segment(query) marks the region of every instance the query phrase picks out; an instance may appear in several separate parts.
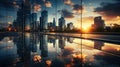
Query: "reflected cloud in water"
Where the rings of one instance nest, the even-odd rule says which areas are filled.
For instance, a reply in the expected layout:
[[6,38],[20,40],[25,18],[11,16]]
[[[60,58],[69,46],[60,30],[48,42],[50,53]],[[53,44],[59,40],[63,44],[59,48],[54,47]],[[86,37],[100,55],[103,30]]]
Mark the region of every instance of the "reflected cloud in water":
[[64,67],[100,67],[104,65],[104,67],[118,67],[120,66],[119,62],[120,62],[119,52],[120,54],[120,44],[114,44],[98,41],[88,40],[68,37],[58,36],[46,35],[34,33],[22,33],[17,36],[7,36],[2,39],[1,38],[0,45],[0,67],[2,66],[3,67],[57,67],[55,66]]

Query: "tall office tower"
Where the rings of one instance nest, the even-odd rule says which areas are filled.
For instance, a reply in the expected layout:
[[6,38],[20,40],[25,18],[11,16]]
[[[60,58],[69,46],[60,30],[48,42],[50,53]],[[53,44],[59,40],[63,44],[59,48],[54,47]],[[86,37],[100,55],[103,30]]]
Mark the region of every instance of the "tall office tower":
[[64,31],[65,29],[65,21],[64,17],[60,17],[62,18],[59,18],[59,30]]
[[95,28],[104,28],[105,24],[104,23],[104,19],[103,21],[101,16],[97,16],[99,17],[95,17],[94,20],[94,24]]
[[31,25],[31,30],[34,31],[37,29],[37,13],[32,13],[31,16],[31,22],[30,27]]
[[56,26],[56,22],[54,17],[53,19],[53,26],[55,29]]
[[29,30],[30,28],[30,21],[31,9],[31,5],[29,1],[27,0],[23,0],[25,1],[21,3],[23,4],[20,5],[20,7],[17,12],[17,16],[16,20],[19,24],[19,31]]
[[48,30],[48,12],[45,10],[44,9],[41,13],[40,22],[40,31],[44,31],[44,32]]

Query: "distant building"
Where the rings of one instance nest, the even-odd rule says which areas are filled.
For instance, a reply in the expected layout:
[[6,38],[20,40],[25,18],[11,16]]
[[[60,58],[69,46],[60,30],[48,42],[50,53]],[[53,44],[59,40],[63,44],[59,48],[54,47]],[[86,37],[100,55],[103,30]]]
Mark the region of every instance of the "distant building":
[[104,19],[103,21],[101,16],[97,16],[99,17],[95,17],[94,20],[94,24],[95,28],[103,28],[103,30],[105,26]]
[[48,22],[48,27],[49,31],[52,31],[53,27],[53,23],[51,21],[49,24]]
[[51,27],[53,27],[53,23],[51,22],[48,23],[48,28]]
[[48,30],[48,11],[44,10],[41,12],[40,23],[40,31],[44,32]]
[[91,25],[91,31],[95,31],[100,32],[104,31],[105,25],[105,23],[101,16],[97,16],[99,17],[95,17],[94,20],[94,24]]
[[48,23],[48,27],[49,31],[55,31],[56,29],[56,25],[55,18],[53,18],[53,22]]
[[65,29],[65,21],[64,17],[60,17],[62,18],[59,18],[59,30],[64,31]]
[[54,17],[53,19],[53,26],[55,29],[56,26],[56,22]]
[[53,27],[52,31],[58,30],[56,28],[56,22],[54,17],[53,19]]
[[111,31],[111,27],[110,26],[106,26],[105,29],[105,31],[110,32]]
[[72,30],[74,27],[72,22],[71,22],[67,24],[67,28],[68,30]]

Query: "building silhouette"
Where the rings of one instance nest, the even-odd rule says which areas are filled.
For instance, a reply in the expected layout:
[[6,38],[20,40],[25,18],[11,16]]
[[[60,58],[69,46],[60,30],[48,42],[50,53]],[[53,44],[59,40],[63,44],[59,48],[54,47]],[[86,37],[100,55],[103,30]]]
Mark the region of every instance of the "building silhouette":
[[105,26],[104,20],[103,20],[101,16],[97,16],[99,17],[95,17],[94,20],[94,24],[91,26],[94,27],[95,30],[98,31],[103,31]]
[[72,30],[74,27],[72,22],[71,22],[67,24],[67,28],[68,30]]
[[65,21],[64,17],[60,17],[62,18],[59,18],[59,30],[64,31],[65,29]]
[[32,13],[31,16],[31,22],[30,27],[31,25],[31,31],[36,31],[38,28],[37,24],[38,26],[37,19],[37,13]]
[[48,11],[44,10],[41,12],[40,23],[40,30],[41,32],[45,32],[48,31]]
[[56,22],[54,17],[53,19],[53,29],[55,32],[56,28]]
[[30,21],[31,9],[31,5],[29,1],[28,0],[24,0],[26,1],[23,1],[21,5],[20,6],[20,7],[17,12],[16,24],[17,23],[19,24],[14,25],[16,29],[17,27],[17,30],[22,31],[31,29],[30,28]]

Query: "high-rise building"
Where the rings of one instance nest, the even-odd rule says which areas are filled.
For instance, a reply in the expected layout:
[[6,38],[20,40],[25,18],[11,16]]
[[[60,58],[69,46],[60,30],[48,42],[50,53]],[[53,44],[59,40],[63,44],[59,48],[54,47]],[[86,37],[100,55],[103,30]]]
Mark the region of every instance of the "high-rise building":
[[40,23],[40,31],[44,31],[44,32],[48,30],[48,11],[44,10],[41,12]]
[[104,23],[104,19],[103,21],[101,16],[97,16],[99,17],[95,17],[94,20],[94,24],[95,28],[104,28],[105,24]]
[[31,30],[35,31],[37,28],[37,13],[32,13],[31,16],[31,24],[30,27],[31,25]]
[[56,26],[56,22],[54,17],[53,19],[53,26],[55,29]]
[[27,0],[23,0],[25,1],[21,3],[23,4],[20,5],[20,7],[17,12],[17,16],[16,21],[19,23],[18,26],[19,24],[18,29],[19,31],[28,30],[30,29],[30,21],[31,9],[31,5],[29,1]]
[[59,30],[64,31],[65,29],[65,21],[64,17],[60,17],[62,18],[59,18]]

